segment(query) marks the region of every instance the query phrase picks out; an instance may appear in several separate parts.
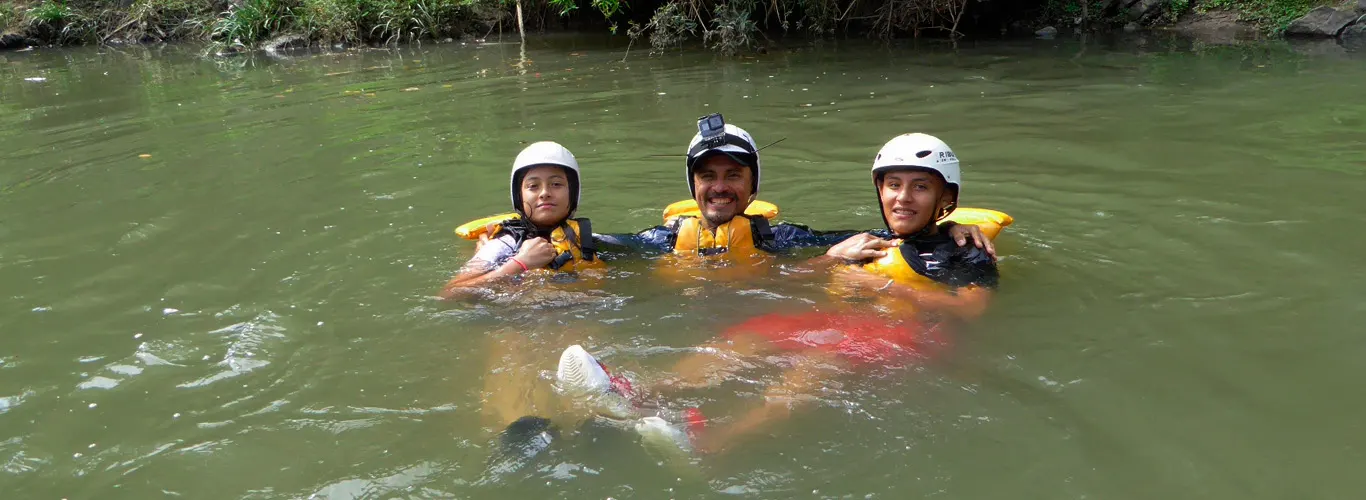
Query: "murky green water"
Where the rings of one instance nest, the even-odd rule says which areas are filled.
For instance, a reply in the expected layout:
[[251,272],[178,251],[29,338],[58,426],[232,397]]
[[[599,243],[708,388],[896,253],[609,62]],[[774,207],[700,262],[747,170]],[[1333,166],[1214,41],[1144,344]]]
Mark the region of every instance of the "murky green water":
[[[396,498],[703,498],[1357,498],[1366,484],[1361,382],[1366,374],[1362,196],[1366,191],[1366,67],[1359,58],[1304,57],[1276,48],[1184,50],[1153,42],[1145,52],[1063,40],[916,49],[836,43],[727,62],[699,53],[652,58],[583,40],[535,41],[521,70],[517,45],[448,45],[289,60],[237,59],[214,63],[178,51],[91,49],[0,53],[0,487],[8,498]],[[717,110],[767,143],[764,197],[782,206],[785,219],[825,229],[878,226],[866,171],[876,149],[894,134],[924,130],[946,139],[965,162],[966,204],[1005,210],[1019,221],[998,240],[1004,282],[987,316],[953,338],[953,349],[919,367],[845,377],[820,404],[726,454],[677,469],[617,429],[585,426],[520,471],[479,485],[492,428],[479,412],[483,375],[512,344],[522,368],[550,365],[566,342],[583,342],[628,373],[646,377],[736,321],[825,299],[818,285],[791,278],[681,291],[654,283],[649,261],[629,263],[595,295],[513,296],[495,304],[442,305],[430,297],[472,251],[450,231],[465,220],[504,211],[509,162],[525,142],[552,138],[572,148],[584,163],[585,211],[599,231],[625,232],[656,224],[663,205],[687,196],[679,159],[646,156],[682,152],[698,115]],[[687,400],[721,416],[759,400],[760,388],[737,382]]]

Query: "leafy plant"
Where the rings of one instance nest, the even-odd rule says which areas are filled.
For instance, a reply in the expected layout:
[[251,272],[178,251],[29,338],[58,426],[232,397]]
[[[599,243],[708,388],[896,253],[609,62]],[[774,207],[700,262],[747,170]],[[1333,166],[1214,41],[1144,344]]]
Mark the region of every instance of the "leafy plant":
[[6,2],[0,4],[0,31],[6,31],[17,26],[22,21],[22,16],[19,10],[13,3]]
[[1166,0],[1163,6],[1164,16],[1169,22],[1176,22],[1180,16],[1188,12],[1191,8],[1190,0]]
[[212,30],[212,37],[225,45],[241,47],[253,46],[258,42],[278,32],[294,20],[293,3],[286,0],[244,0],[243,2],[232,7],[219,18]]
[[102,13],[102,19],[111,20],[116,26],[106,34],[105,39],[121,34],[133,40],[162,40],[200,37],[208,33],[212,9],[209,0],[135,0],[123,15],[107,10]]
[[739,53],[740,49],[748,47],[752,44],[754,35],[757,31],[755,24],[749,17],[750,9],[738,4],[737,0],[731,0],[716,7],[713,12],[713,28],[704,32],[704,43],[724,55],[734,55]]
[[303,0],[302,5],[295,11],[298,26],[306,33],[311,33],[314,38],[328,42],[359,42],[359,23],[362,19],[360,3],[354,0]]
[[606,18],[610,18],[627,7],[627,3],[623,0],[592,0],[592,5]]
[[632,39],[647,30],[651,30],[650,41],[654,50],[662,50],[679,45],[690,36],[695,34],[698,26],[682,2],[671,2],[656,10],[649,23],[639,29],[632,28],[633,32]]
[[84,43],[96,41],[94,25],[85,14],[69,6],[64,2],[49,0],[45,0],[24,12],[29,33],[40,38],[65,44],[72,43]]
[[[1104,0],[1045,0],[1043,4],[1038,17],[1034,22],[1039,25],[1107,24],[1120,24],[1117,18],[1106,18],[1105,9],[1108,3]],[[1166,0],[1170,1],[1186,1],[1184,0]]]
[[578,8],[576,0],[548,0],[548,5],[556,9],[561,16],[567,15],[574,11]]

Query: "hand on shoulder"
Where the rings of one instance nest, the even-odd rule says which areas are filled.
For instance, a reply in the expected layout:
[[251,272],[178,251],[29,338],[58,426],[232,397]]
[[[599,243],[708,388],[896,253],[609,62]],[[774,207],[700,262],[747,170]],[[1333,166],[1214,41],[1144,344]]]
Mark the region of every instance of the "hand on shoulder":
[[948,226],[948,234],[960,247],[967,246],[969,237],[975,247],[984,251],[993,261],[996,257],[994,246],[991,240],[987,238],[978,226],[974,224],[959,224],[955,223]]
[[825,255],[849,261],[865,261],[880,258],[886,255],[885,249],[895,247],[900,244],[900,240],[889,240],[880,238],[868,233],[861,233],[832,246]]

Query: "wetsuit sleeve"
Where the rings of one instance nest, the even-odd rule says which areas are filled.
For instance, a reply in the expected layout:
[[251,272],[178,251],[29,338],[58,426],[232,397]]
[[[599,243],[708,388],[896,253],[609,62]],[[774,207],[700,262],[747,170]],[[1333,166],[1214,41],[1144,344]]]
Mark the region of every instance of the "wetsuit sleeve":
[[984,251],[971,245],[964,247],[957,247],[951,259],[951,264],[945,271],[942,281],[955,288],[972,285],[993,289],[997,288],[999,281],[999,275],[996,263],[992,257]]
[[603,249],[620,252],[667,252],[672,251],[676,237],[677,232],[665,226],[658,226],[633,234],[594,234],[595,239]]
[[778,251],[801,248],[831,246],[862,231],[814,231],[807,227],[802,225],[786,223],[780,223],[772,227],[774,238],[772,245],[773,251]]
[[515,236],[509,233],[502,233],[485,244],[476,253],[465,266],[466,268],[488,270],[494,269],[504,264],[510,259],[515,256],[518,250]]

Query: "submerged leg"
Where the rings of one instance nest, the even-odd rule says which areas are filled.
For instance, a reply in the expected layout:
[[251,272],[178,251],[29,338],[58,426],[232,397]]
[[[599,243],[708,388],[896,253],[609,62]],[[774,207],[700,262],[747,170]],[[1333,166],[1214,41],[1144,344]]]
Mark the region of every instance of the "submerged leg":
[[581,328],[549,334],[551,338],[534,339],[520,332],[507,332],[490,336],[482,396],[482,411],[487,426],[501,429],[527,416],[543,417],[562,429],[573,429],[588,416],[555,390],[553,379],[542,374],[555,368],[560,352],[556,347],[564,343],[574,343],[588,335]]
[[482,410],[486,423],[500,430],[526,416],[541,416],[550,409],[549,396],[542,388],[529,352],[529,342],[517,334],[495,335],[490,343],[482,395]]
[[767,339],[752,335],[739,335],[730,339],[714,341],[699,347],[701,352],[686,356],[675,365],[672,371],[673,375],[657,382],[655,389],[660,391],[705,388],[716,385],[738,372],[753,367],[753,363],[745,358],[767,353],[773,351]]
[[718,452],[730,447],[741,438],[770,425],[776,421],[788,418],[796,407],[808,405],[818,399],[816,394],[823,387],[823,383],[834,378],[847,371],[848,363],[827,352],[812,350],[800,356],[792,367],[784,372],[779,383],[768,388],[764,395],[765,403],[741,415],[732,424],[708,430],[699,437],[697,447],[705,452]]
[[[489,480],[520,469],[530,463],[562,436],[562,431],[577,429],[588,416],[567,407],[550,382],[539,374],[550,363],[551,355],[537,349],[536,342],[520,332],[504,332],[490,336],[482,396],[481,412],[485,422],[495,433],[492,452],[486,465]],[[566,340],[574,335],[565,335]]]

